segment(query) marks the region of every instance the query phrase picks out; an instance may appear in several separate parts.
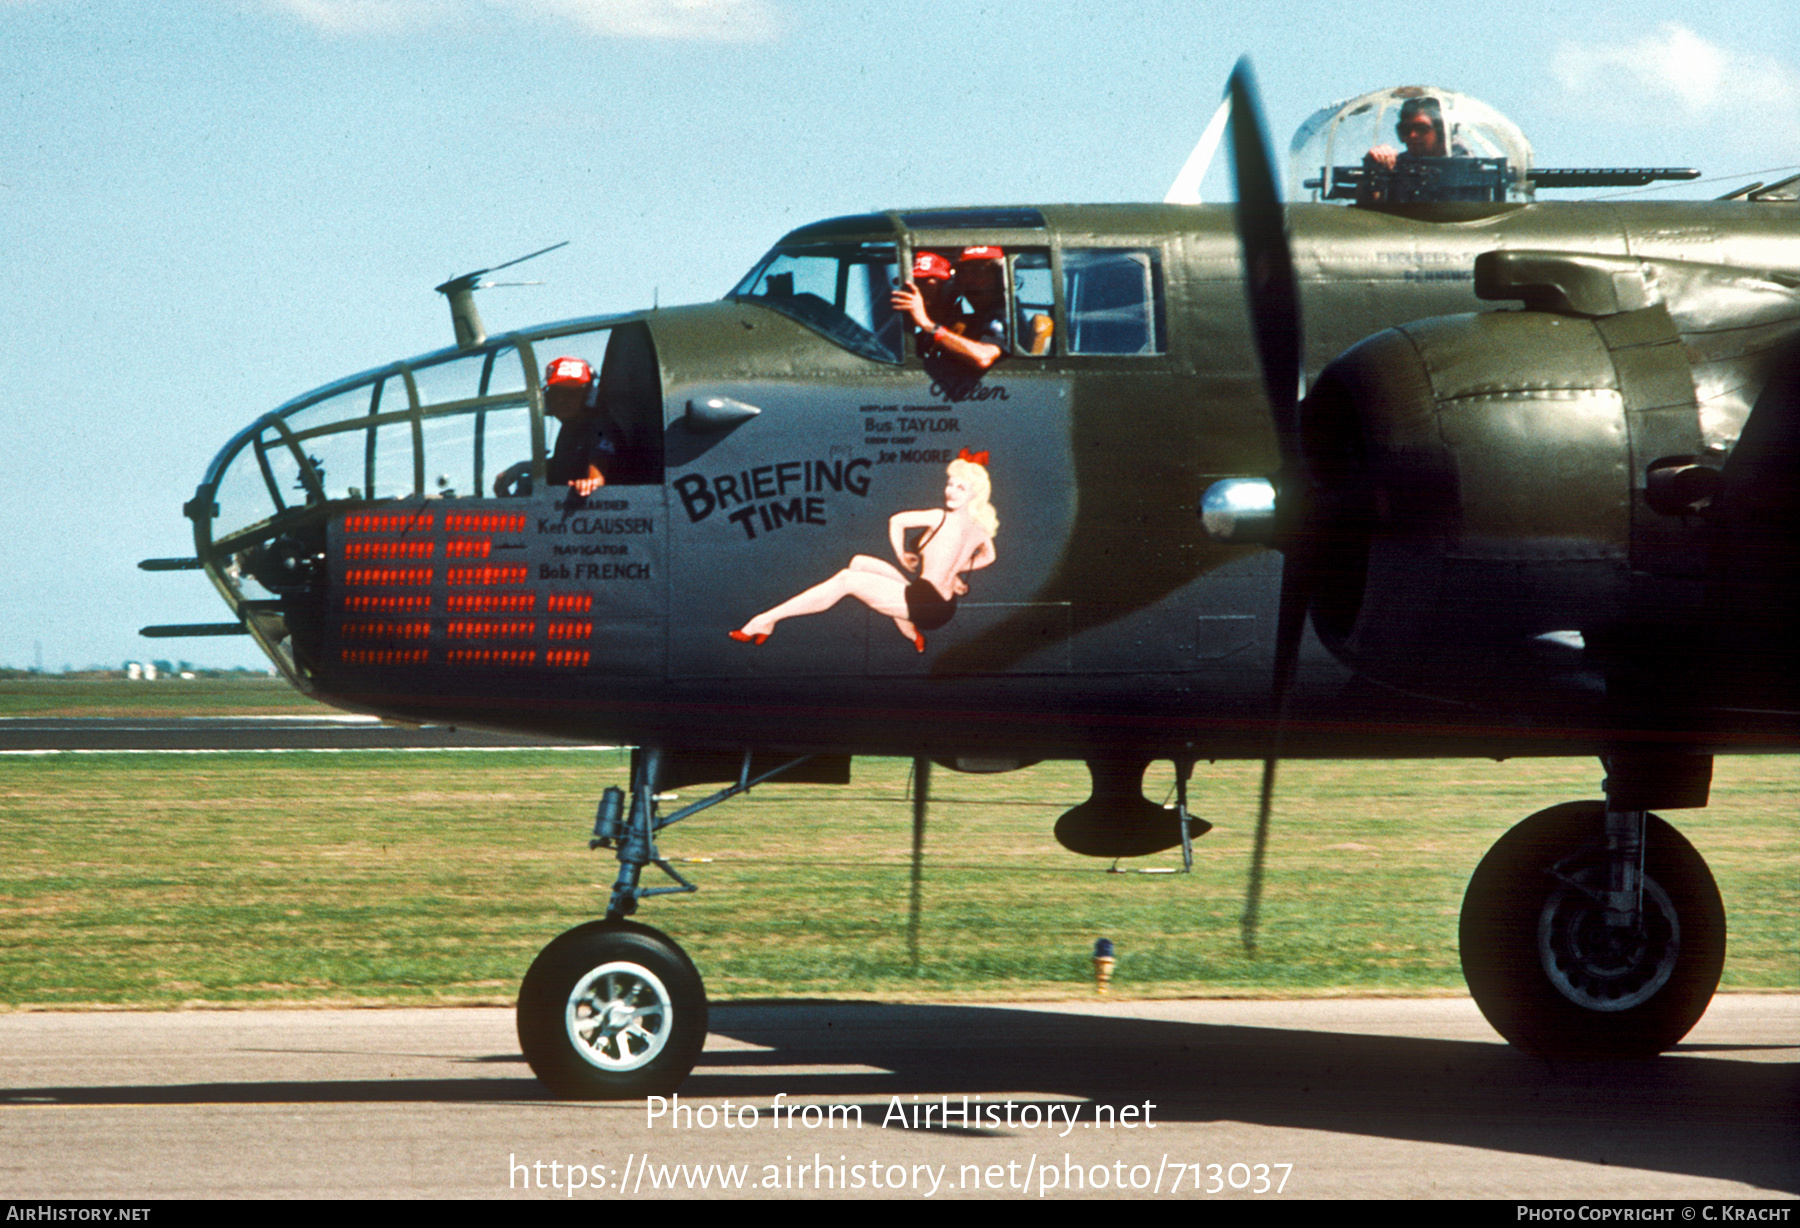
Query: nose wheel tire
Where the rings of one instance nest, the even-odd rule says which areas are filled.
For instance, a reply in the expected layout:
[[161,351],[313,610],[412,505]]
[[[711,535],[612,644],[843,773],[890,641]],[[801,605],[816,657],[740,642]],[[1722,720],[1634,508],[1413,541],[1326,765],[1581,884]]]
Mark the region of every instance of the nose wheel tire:
[[1676,1044],[1703,1015],[1719,982],[1726,946],[1726,923],[1719,891],[1703,859],[1679,832],[1655,815],[1646,816],[1642,908],[1636,926],[1609,926],[1604,907],[1603,803],[1592,801],[1559,805],[1530,816],[1502,837],[1479,864],[1466,891],[1460,922],[1462,965],[1471,993],[1485,1017],[1509,1042],[1544,1056],[1586,1058],[1649,1056]]
[[598,921],[574,928],[555,939],[539,955],[525,976],[518,999],[517,1024],[521,1050],[534,1073],[552,1093],[563,1098],[618,1099],[669,1094],[688,1076],[697,1060],[707,1033],[707,1005],[701,978],[684,951],[656,929],[624,921]]

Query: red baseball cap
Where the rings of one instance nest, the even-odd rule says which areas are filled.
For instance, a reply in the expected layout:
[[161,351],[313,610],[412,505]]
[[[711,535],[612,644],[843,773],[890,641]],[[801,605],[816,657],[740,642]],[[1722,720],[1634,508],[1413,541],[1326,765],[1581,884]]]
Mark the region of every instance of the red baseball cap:
[[562,385],[585,385],[593,379],[592,367],[585,361],[579,358],[566,356],[556,358],[549,363],[546,372],[545,387],[554,387]]
[[953,276],[953,270],[949,262],[942,256],[934,252],[922,251],[915,254],[912,272],[913,279],[948,280]]

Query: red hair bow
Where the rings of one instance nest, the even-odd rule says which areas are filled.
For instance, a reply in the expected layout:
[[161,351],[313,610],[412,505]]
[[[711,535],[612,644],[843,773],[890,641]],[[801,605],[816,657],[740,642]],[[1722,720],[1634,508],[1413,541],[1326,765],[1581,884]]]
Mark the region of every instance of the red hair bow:
[[957,459],[985,467],[988,463],[990,453],[986,450],[976,453],[971,453],[966,447],[959,451]]

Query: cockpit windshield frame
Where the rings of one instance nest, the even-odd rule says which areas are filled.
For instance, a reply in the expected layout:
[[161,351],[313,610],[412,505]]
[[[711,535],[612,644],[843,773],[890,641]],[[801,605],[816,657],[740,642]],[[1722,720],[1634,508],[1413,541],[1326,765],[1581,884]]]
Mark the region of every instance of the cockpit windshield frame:
[[726,296],[728,300],[756,304],[781,313],[863,358],[892,365],[902,362],[902,330],[900,318],[893,310],[888,296],[898,284],[898,244],[891,238],[822,242],[782,242],[773,247]]

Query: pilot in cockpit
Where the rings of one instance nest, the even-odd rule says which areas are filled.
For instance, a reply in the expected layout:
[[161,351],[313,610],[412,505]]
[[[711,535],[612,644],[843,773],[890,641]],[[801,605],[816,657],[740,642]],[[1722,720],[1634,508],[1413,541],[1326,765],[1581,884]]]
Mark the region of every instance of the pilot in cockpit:
[[921,356],[927,356],[936,349],[935,337],[941,329],[940,322],[952,323],[957,315],[956,297],[952,287],[954,271],[948,260],[936,252],[920,251],[914,255],[911,278],[893,292],[890,302],[894,310],[910,319],[919,336]]
[[[892,308],[910,319],[919,336],[921,357],[947,356],[979,372],[989,369],[1006,351],[1004,316],[1005,309],[1004,254],[998,246],[965,247],[953,272],[950,262],[936,252],[920,252],[915,256],[911,280],[892,293]],[[959,297],[970,305],[966,313],[957,306]]]
[[984,369],[1006,352],[1005,314],[1006,308],[1006,273],[1004,251],[999,246],[983,245],[963,248],[957,264],[956,289],[970,308],[960,322],[959,332],[979,350],[993,352],[985,361],[975,360]]
[[618,460],[617,430],[599,394],[599,381],[588,362],[576,357],[558,357],[547,366],[544,384],[544,405],[546,413],[556,418],[561,426],[547,470],[550,484],[571,486],[576,494],[585,497],[606,483],[606,473]]

